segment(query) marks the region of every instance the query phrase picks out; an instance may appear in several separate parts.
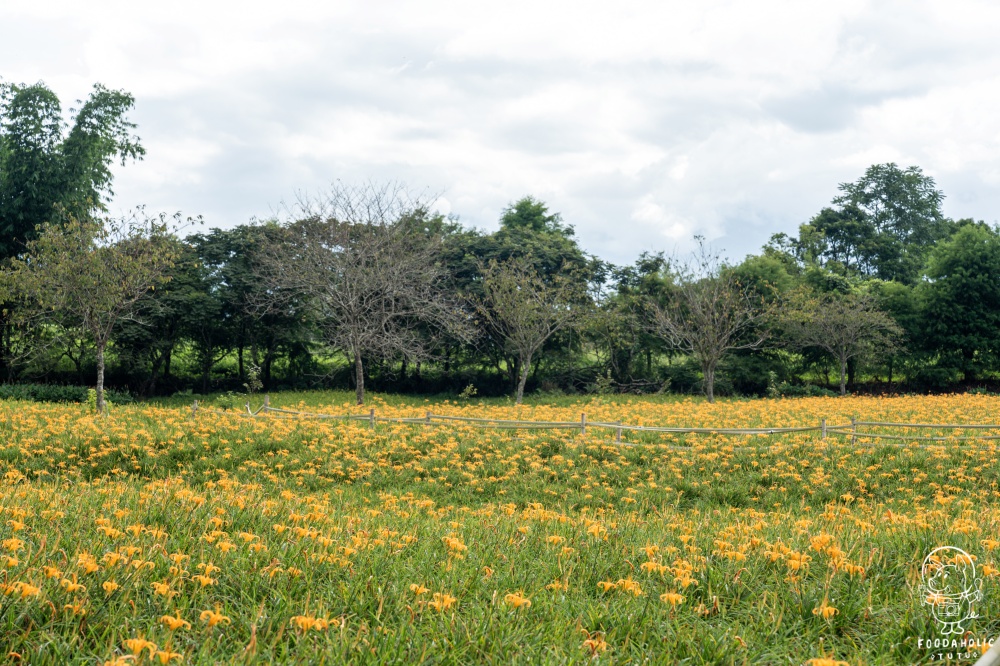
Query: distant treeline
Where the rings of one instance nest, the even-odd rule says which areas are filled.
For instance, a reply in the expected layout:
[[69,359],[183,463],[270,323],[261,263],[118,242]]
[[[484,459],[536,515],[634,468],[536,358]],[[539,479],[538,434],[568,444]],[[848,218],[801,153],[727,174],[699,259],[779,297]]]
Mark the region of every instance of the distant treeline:
[[[804,395],[831,391],[932,391],[993,386],[1000,364],[1000,232],[982,221],[948,219],[940,212],[943,195],[919,168],[874,164],[855,182],[840,184],[838,195],[793,235],[775,234],[759,253],[734,264],[719,260],[704,243],[688,258],[643,252],[632,265],[614,266],[581,248],[571,226],[539,200],[525,196],[504,209],[496,232],[469,229],[394,185],[340,186],[290,211],[285,218],[181,236],[163,224],[117,225],[99,218],[110,191],[110,161],[143,155],[124,118],[132,97],[97,87],[64,137],[56,98],[43,86],[0,86],[0,249],[5,258],[0,373],[5,382],[93,385],[96,371],[105,372],[108,385],[137,395],[330,387],[385,391],[493,395],[537,390],[571,392],[680,392],[752,395]],[[103,311],[80,293],[105,293],[110,287],[131,289]],[[50,258],[67,255],[71,235],[83,259],[69,269]],[[64,293],[75,279],[78,294]]]

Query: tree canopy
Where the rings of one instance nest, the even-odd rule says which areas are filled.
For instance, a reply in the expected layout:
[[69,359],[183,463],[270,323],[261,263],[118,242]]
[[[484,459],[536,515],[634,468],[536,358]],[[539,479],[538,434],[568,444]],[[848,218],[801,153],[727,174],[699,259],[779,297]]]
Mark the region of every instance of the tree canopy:
[[130,159],[141,159],[146,152],[133,132],[136,126],[126,118],[134,103],[134,98],[128,92],[111,90],[97,83],[88,98],[74,114],[67,130],[59,98],[43,83],[28,85],[0,83],[0,258],[17,255],[34,235],[36,227],[57,218],[57,209],[78,220],[105,210],[108,198],[113,195],[111,165],[118,160],[124,165]]

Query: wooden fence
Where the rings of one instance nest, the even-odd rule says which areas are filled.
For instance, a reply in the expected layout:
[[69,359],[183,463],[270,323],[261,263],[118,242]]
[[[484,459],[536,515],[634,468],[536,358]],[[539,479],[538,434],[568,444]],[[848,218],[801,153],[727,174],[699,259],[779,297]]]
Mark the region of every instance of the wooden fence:
[[[614,431],[616,443],[622,443],[623,432],[741,436],[768,436],[815,432],[824,440],[835,435],[840,443],[865,446],[875,446],[872,442],[859,442],[859,440],[886,440],[887,445],[906,446],[908,442],[947,442],[1000,440],[1000,424],[941,424],[863,421],[852,418],[850,423],[829,426],[825,417],[815,426],[752,428],[717,428],[631,425],[620,422],[588,421],[586,413],[581,413],[580,421],[538,421],[514,419],[482,418],[434,414],[429,411],[422,417],[393,417],[379,416],[374,408],[370,408],[367,414],[328,414],[285,409],[270,406],[269,396],[264,396],[263,404],[254,411],[247,402],[244,416],[255,417],[269,416],[284,419],[320,419],[367,422],[372,428],[379,424],[408,424],[426,426],[443,426],[464,424],[479,428],[519,430],[560,429],[576,430],[586,435],[588,428]],[[931,436],[875,432],[869,428],[888,428],[900,430],[971,430],[983,433],[971,435]],[[199,406],[196,400],[192,407],[192,414],[197,414]],[[987,434],[993,430],[998,434]]]

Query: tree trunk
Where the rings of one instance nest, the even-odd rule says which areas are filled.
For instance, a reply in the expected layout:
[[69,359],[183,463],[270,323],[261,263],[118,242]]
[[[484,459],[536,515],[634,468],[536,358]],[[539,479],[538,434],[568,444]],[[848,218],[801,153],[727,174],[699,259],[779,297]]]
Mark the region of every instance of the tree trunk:
[[356,351],[354,355],[356,390],[356,399],[358,405],[364,405],[364,373],[362,360],[359,352]]
[[97,414],[103,414],[105,410],[104,385],[105,363],[105,343],[98,341],[97,348],[97,354],[96,358],[97,364],[96,404]]
[[840,395],[845,397],[846,393],[846,388],[847,360],[845,357],[841,357],[840,362]]
[[167,352],[161,350],[160,354],[154,358],[152,362],[150,375],[148,379],[144,384],[141,393],[143,397],[151,397],[155,392],[157,380],[159,375],[159,371],[162,366],[166,356]]
[[715,369],[714,364],[703,367],[704,382],[707,400],[710,403],[714,403],[714,391]]
[[529,357],[520,363],[520,370],[516,393],[516,404],[521,405],[523,400],[524,390],[530,369],[531,358]]
[[651,350],[647,348],[645,352],[646,364],[646,369],[647,375],[651,375],[652,364],[651,359],[652,353],[651,355]]
[[405,381],[407,377],[407,357],[404,355],[401,362],[401,370],[400,372],[401,376],[401,380]]
[[857,364],[854,358],[847,361],[847,367],[848,383],[854,390],[856,387],[855,380],[856,378]]
[[261,369],[261,376],[262,388],[266,391],[271,389],[271,380],[272,368],[275,355],[275,349],[269,345],[265,352]]

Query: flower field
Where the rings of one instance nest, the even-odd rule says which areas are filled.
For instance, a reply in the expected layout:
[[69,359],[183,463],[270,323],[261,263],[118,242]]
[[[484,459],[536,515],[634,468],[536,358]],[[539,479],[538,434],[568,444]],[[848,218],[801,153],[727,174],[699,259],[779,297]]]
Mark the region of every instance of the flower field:
[[[430,426],[248,416],[239,412],[152,404],[116,407],[102,419],[77,406],[1,402],[0,412],[0,661],[29,664],[346,663],[656,663],[875,664],[924,663],[937,656],[917,642],[940,635],[921,589],[921,562],[934,546],[958,546],[976,557],[985,593],[970,629],[981,638],[1000,634],[1000,467],[995,440],[871,443],[805,432],[772,437],[627,433],[619,445],[610,430],[496,430],[465,424]],[[565,421],[621,421],[628,424],[704,427],[812,426],[862,420],[935,423],[1000,423],[1000,398],[968,396],[816,398],[719,402],[657,398],[592,398],[526,406],[410,399],[374,403],[380,416],[454,415]],[[344,394],[272,395],[272,404],[340,415],[352,410]],[[961,431],[933,430],[917,435],[958,435]]]

